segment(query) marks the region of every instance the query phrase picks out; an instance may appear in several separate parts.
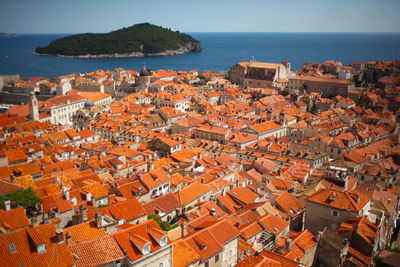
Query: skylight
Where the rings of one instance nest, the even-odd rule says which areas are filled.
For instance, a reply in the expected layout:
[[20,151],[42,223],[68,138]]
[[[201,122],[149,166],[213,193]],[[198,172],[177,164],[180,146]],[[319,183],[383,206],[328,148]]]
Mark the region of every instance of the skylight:
[[11,253],[18,251],[17,250],[14,244],[13,243],[9,243],[8,246]]

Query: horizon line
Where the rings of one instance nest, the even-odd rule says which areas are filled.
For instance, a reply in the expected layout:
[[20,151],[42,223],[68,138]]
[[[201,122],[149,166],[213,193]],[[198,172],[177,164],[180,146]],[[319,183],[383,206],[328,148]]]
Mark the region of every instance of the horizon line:
[[[386,31],[388,32],[380,31],[324,31],[326,32],[320,31],[184,31],[186,32],[181,31],[181,33],[320,33],[324,34],[335,33],[348,33],[352,34],[357,33],[364,33],[379,34],[383,34],[387,33],[396,34],[400,33],[400,31]],[[3,33],[7,34],[24,35],[36,35],[57,34],[84,34],[86,33],[101,34],[110,33],[108,32],[90,32],[70,33],[66,33],[68,32],[62,33],[8,33],[1,31],[0,32]]]

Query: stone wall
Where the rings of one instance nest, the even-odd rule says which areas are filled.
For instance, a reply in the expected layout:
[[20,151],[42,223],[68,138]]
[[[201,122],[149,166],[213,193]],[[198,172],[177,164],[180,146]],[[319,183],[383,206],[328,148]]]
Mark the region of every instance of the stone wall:
[[[28,103],[29,99],[29,95],[27,94],[10,93],[6,92],[0,92],[0,103],[13,104],[19,104],[24,103],[24,104]],[[39,102],[40,101],[45,101],[51,98],[55,97],[55,95],[38,95],[36,96]]]
[[4,86],[5,85],[11,81],[14,81],[20,79],[20,75],[4,75],[0,76],[0,90],[1,92]]

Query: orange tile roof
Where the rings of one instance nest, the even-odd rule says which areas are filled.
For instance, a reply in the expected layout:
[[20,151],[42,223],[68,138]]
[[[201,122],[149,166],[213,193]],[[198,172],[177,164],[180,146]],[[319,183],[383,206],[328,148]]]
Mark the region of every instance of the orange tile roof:
[[98,229],[95,224],[95,223],[91,221],[86,221],[88,222],[81,223],[70,227],[64,228],[63,232],[65,236],[68,232],[71,234],[72,240],[72,244],[80,242],[86,240],[97,238],[106,235],[105,231],[102,229]]
[[248,224],[244,225],[239,228],[240,233],[243,238],[247,240],[260,233],[264,231],[263,227],[256,221],[255,221]]
[[194,182],[175,193],[176,198],[179,200],[182,205],[186,205],[199,198],[203,195],[210,191],[211,191],[211,186],[207,184],[203,184],[198,182]]
[[158,169],[156,169],[144,175],[139,178],[140,182],[145,185],[148,190],[149,188],[149,190],[153,188],[161,185],[165,183],[169,183],[170,181],[170,177],[165,174],[167,173],[162,170]]
[[305,210],[306,204],[299,200],[289,193],[287,192],[283,192],[277,197],[275,201],[276,203],[279,207],[281,209],[287,214],[292,217]]
[[118,146],[112,149],[107,152],[109,154],[111,154],[119,156],[124,156],[129,158],[132,157],[140,155],[140,153],[132,149],[125,147]]
[[125,219],[128,222],[146,215],[146,211],[145,210],[141,204],[137,199],[136,197],[132,197],[134,198],[106,207],[102,208],[99,212],[106,214],[113,218],[117,220]]
[[[134,262],[139,259],[143,258],[143,254],[138,250],[134,243],[138,242],[142,243],[143,242],[150,244],[150,252],[152,253],[158,251],[161,247],[155,240],[148,231],[149,228],[154,228],[160,231],[162,231],[158,224],[153,220],[149,220],[137,225],[132,226],[114,233],[113,236],[118,244],[130,261]],[[172,243],[168,240],[168,244]]]
[[101,185],[100,183],[96,182],[94,182],[82,188],[84,192],[89,193],[91,193],[94,198],[97,199],[108,196],[109,194],[109,186],[107,185]]
[[228,192],[227,193],[229,196],[235,200],[237,200],[246,205],[248,205],[255,202],[254,201],[260,196],[249,189],[241,186],[239,186]]
[[349,191],[345,192],[341,192],[333,189],[321,189],[313,194],[313,195],[307,198],[307,201],[309,201],[323,205],[329,206],[337,209],[346,210],[358,213],[370,200],[368,196],[356,190]]
[[311,249],[317,245],[317,241],[315,237],[312,233],[307,230],[304,230],[301,234],[294,238],[292,242],[292,249],[283,255],[286,257],[286,258],[297,261],[303,258],[306,253],[307,252]]
[[32,177],[33,176],[27,175],[23,176],[19,176],[14,178],[14,183],[20,186],[25,189],[31,187],[33,190],[34,188],[35,190],[36,186]]
[[264,122],[257,124],[255,124],[251,126],[250,127],[258,133],[262,133],[275,129],[282,127],[282,125],[278,124],[276,121],[272,120]]
[[348,254],[346,258],[346,260],[347,260],[358,266],[366,267],[371,265],[372,261],[372,257],[365,255],[359,251],[352,247],[350,245],[348,249]]
[[78,92],[76,93],[84,98],[84,99],[95,102],[96,101],[103,99],[104,99],[111,96],[111,95],[105,93],[99,92]]
[[358,236],[365,240],[365,242],[371,245],[372,246],[374,246],[375,240],[378,238],[379,234],[379,230],[380,230],[378,226],[372,223],[365,217],[362,217],[358,218],[348,219],[341,223],[337,231],[339,234],[343,234],[347,235],[347,233],[351,232],[355,232]]
[[23,188],[19,186],[18,186],[13,183],[0,179],[0,195],[4,195],[10,192],[19,191],[23,190]]
[[0,227],[11,230],[16,230],[30,225],[30,223],[23,207],[18,207],[20,208],[15,208],[8,211],[5,211],[0,209]]
[[178,201],[173,193],[171,193],[159,197],[148,202],[143,204],[143,206],[148,214],[156,214],[156,210],[164,213],[167,214],[173,211],[179,207],[180,206],[180,202]]
[[46,101],[45,100],[39,108],[39,109],[43,108],[46,109],[50,109],[50,108],[58,106],[67,104],[68,103],[73,103],[81,101],[85,101],[83,97],[76,94],[72,94],[74,95],[64,95],[58,96],[51,98]]
[[200,231],[193,234],[184,239],[189,246],[201,257],[201,261],[204,262],[208,259],[215,255],[223,250],[223,247],[207,229]]
[[288,227],[290,223],[289,222],[278,217],[274,215],[270,214],[269,214],[259,219],[259,223],[266,229],[271,233],[278,235],[279,234],[287,227]]
[[345,80],[330,78],[325,77],[307,76],[294,76],[296,77],[292,77],[291,80],[303,80],[315,82],[319,82],[336,83],[349,85],[353,84],[353,82],[349,80]]
[[117,243],[113,237],[109,235],[104,236],[74,244],[70,246],[72,253],[78,257],[76,262],[77,266],[88,267],[93,267],[107,264],[108,263],[112,263],[118,260],[123,260],[124,256],[122,252]]
[[200,255],[197,254],[195,250],[190,247],[184,240],[180,239],[173,243],[173,266],[178,267],[185,267],[190,265],[200,260]]
[[[71,251],[64,242],[60,244],[52,241],[56,234],[56,227],[52,224],[43,225],[43,224],[36,227],[27,228],[0,236],[0,251],[1,255],[0,260],[0,265],[3,266],[43,266],[44,262],[52,266],[71,266],[76,264]],[[35,249],[37,244],[45,244],[45,252],[38,254]],[[15,252],[11,252],[13,248],[15,248]]]

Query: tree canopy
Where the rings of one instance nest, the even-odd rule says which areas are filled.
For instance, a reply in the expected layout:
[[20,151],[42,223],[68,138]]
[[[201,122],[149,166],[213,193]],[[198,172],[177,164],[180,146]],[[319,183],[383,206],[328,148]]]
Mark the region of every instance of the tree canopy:
[[36,52],[40,54],[61,55],[70,56],[112,54],[125,54],[135,52],[142,52],[148,54],[162,52],[166,50],[175,50],[190,43],[199,45],[201,43],[189,35],[168,29],[148,23],[142,23],[107,33],[102,34],[86,33],[69,36],[54,40],[48,45],[44,47],[40,47],[36,48]]
[[22,206],[25,208],[35,206],[40,200],[40,199],[35,193],[32,188],[29,188],[24,190],[7,193],[6,195],[0,196],[0,208],[4,209],[4,200],[8,199],[11,200],[11,206],[13,207]]

